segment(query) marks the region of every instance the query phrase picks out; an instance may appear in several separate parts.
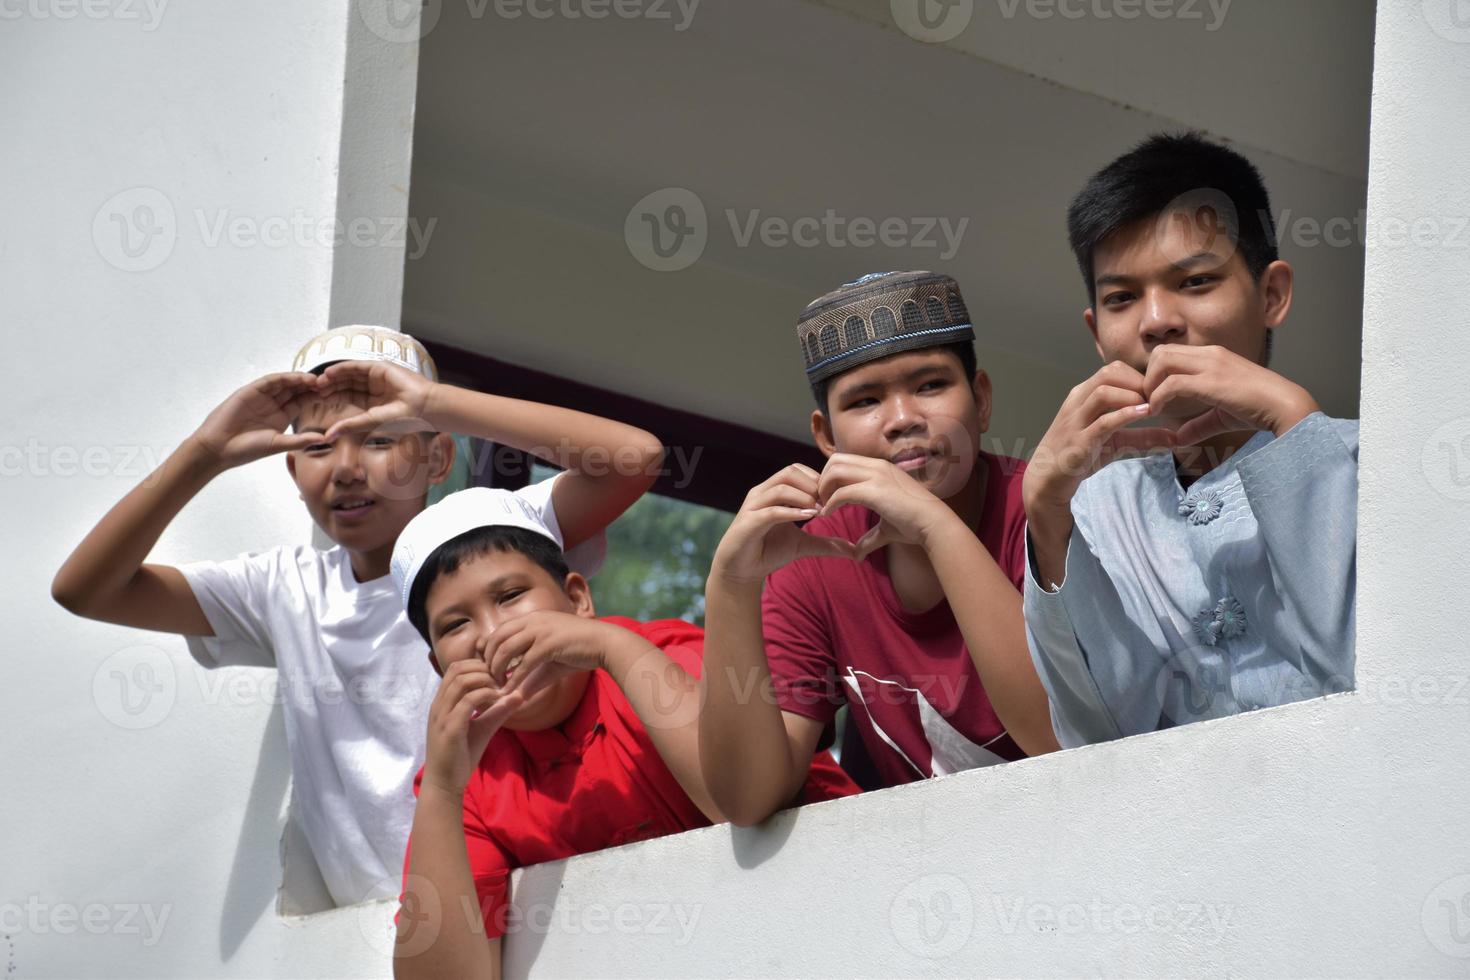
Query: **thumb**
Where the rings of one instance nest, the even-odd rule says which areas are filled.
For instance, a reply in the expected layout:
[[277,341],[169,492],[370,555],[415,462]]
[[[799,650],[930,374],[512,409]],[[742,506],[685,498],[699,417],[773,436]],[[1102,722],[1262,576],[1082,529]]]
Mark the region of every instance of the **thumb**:
[[334,423],[326,432],[324,441],[333,442],[345,435],[360,432],[369,432],[377,428],[379,424],[376,409],[368,409],[358,414]]
[[801,558],[812,557],[835,557],[855,560],[859,558],[855,544],[845,539],[799,532],[800,536],[796,555]]
[[1181,446],[1191,446],[1227,432],[1251,429],[1250,425],[1216,407],[1180,425],[1175,434],[1176,443]]
[[895,540],[894,536],[885,519],[880,518],[877,524],[866,533],[854,545],[856,560],[864,560],[872,553],[885,547]]
[[271,453],[298,451],[323,441],[324,437],[319,433],[311,432],[289,434],[285,433],[277,434],[271,441]]

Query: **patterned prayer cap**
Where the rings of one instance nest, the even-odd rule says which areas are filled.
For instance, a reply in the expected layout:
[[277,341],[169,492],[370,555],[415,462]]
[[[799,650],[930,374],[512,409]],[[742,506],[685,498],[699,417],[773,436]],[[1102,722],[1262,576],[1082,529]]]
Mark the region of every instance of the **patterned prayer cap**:
[[291,370],[317,373],[330,364],[347,360],[382,361],[399,365],[432,381],[438,381],[437,366],[421,343],[412,337],[386,327],[366,325],[351,325],[334,328],[318,335],[307,342],[295,356]]
[[815,384],[861,364],[898,353],[962,342],[974,339],[974,330],[957,282],[950,276],[926,271],[870,273],[812,301],[798,318],[797,333],[809,382]]

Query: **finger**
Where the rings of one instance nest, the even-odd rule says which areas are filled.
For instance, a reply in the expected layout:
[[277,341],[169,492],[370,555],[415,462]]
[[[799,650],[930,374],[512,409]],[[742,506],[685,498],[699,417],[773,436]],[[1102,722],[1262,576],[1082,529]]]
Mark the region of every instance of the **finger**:
[[790,486],[815,496],[819,475],[815,470],[803,464],[791,464],[779,471],[755,489],[759,492],[778,486]]
[[1250,430],[1254,427],[1217,407],[1182,424],[1175,432],[1175,439],[1179,446],[1191,446],[1228,432]]
[[845,539],[813,534],[803,534],[797,546],[797,554],[798,558],[815,557],[834,557],[852,560],[857,560],[864,556],[859,555],[857,546],[852,542]]
[[1112,385],[1098,385],[1092,392],[1084,403],[1082,410],[1082,420],[1084,427],[1103,415],[1119,409],[1146,404],[1148,400],[1139,392],[1129,388],[1123,388]]
[[849,504],[858,504],[873,509],[874,497],[872,492],[873,488],[871,481],[863,481],[842,486],[829,495],[821,510],[821,516],[825,516],[840,508]]
[[303,450],[326,440],[317,431],[291,434],[280,433],[273,437],[271,447],[271,453],[290,452]]
[[1105,365],[1080,385],[1074,388],[1069,398],[1077,404],[1082,404],[1095,388],[1104,385],[1143,392],[1144,384],[1144,374],[1135,368],[1121,361],[1114,361]]
[[885,547],[893,541],[889,527],[882,518],[855,543],[854,550],[856,560],[864,560],[872,553]]
[[741,526],[752,531],[758,529],[763,533],[776,525],[801,523],[819,516],[820,512],[818,508],[794,508],[777,506],[749,512],[741,519],[746,522]]
[[1208,389],[1209,387],[1203,376],[1187,374],[1171,374],[1159,383],[1149,397],[1150,414],[1164,414],[1169,407],[1178,401],[1187,400],[1194,404],[1194,412],[1185,407],[1185,414],[1192,414],[1200,408],[1197,403],[1202,402],[1208,405],[1215,405],[1216,399]]
[[1170,377],[1186,376],[1199,373],[1203,365],[1201,355],[1205,349],[1184,344],[1167,344],[1156,348],[1151,354],[1144,382],[1144,393],[1151,402],[1157,389]]
[[750,502],[752,509],[764,509],[775,506],[781,506],[800,509],[817,509],[819,505],[816,496],[812,493],[789,484],[778,484],[760,490],[755,494]]
[[325,441],[332,442],[346,435],[372,432],[380,428],[384,421],[379,408],[373,408],[351,417],[340,420],[332,425],[326,432]]
[[1124,432],[1165,433],[1172,437],[1172,431],[1160,427],[1141,429],[1125,429],[1129,424],[1150,416],[1151,405],[1145,404],[1125,407],[1103,415],[1084,430],[1084,436],[1091,445],[1102,446],[1117,434]]
[[448,713],[443,715],[441,724],[446,730],[457,733],[462,732],[467,728],[472,718],[492,707],[498,699],[496,692],[485,689],[478,689],[467,692],[455,701]]
[[510,692],[517,693],[525,699],[529,699],[552,683],[564,669],[554,662],[548,660],[540,663],[528,670],[519,671],[516,676],[516,682],[509,688]]
[[492,736],[525,702],[525,697],[518,692],[510,692],[497,698],[487,707],[478,711],[471,716],[469,726],[473,735],[484,738],[487,734],[486,729],[489,729],[488,735]]
[[491,676],[504,687],[513,688],[508,682],[512,675],[519,672],[519,666],[531,652],[537,636],[529,631],[523,631],[510,637],[498,645],[489,663]]

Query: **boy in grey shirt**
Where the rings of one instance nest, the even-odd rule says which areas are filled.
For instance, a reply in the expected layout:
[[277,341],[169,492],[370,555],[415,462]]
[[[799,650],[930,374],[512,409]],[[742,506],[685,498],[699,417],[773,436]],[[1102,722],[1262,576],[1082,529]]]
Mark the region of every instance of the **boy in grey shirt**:
[[1029,648],[1049,698],[1056,735],[1066,748],[1348,689],[1352,686],[1357,482],[1357,422],[1327,418],[1307,390],[1269,369],[1272,331],[1286,320],[1292,299],[1293,269],[1277,256],[1268,195],[1255,167],[1235,152],[1190,134],[1153,137],[1094,175],[1068,209],[1069,234],[1092,300],[1083,316],[1106,366],[1072,391],[1039,445],[1025,476],[1024,497],[1028,520],[1028,576],[1023,597]]

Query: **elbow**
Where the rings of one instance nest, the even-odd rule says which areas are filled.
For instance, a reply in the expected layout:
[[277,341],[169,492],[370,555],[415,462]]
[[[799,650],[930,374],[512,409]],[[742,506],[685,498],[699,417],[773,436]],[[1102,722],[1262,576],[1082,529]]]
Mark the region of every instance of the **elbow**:
[[725,820],[738,827],[752,827],[761,823],[777,810],[778,805],[767,805],[764,801],[752,798],[750,794],[731,793],[728,788],[723,794],[711,785],[709,792],[714,807]]
[[52,599],[63,608],[74,615],[85,616],[85,604],[80,590],[65,580],[64,573],[58,573],[51,584],[50,590]]

